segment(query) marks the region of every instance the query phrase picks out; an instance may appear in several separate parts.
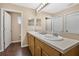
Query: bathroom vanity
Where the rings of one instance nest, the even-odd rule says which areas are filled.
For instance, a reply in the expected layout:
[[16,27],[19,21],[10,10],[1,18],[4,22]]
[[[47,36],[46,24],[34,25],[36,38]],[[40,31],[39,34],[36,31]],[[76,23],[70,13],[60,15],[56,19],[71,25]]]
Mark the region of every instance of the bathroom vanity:
[[[32,31],[28,31],[27,35],[28,45],[30,50],[32,54],[32,56],[79,56],[79,41],[77,40],[67,38],[63,38],[59,39],[59,37],[57,40],[56,36],[54,39],[54,35],[52,38],[49,38],[49,36],[47,36],[38,32]],[[56,39],[56,40],[55,41],[55,39]],[[61,41],[61,39],[62,39],[62,40]]]

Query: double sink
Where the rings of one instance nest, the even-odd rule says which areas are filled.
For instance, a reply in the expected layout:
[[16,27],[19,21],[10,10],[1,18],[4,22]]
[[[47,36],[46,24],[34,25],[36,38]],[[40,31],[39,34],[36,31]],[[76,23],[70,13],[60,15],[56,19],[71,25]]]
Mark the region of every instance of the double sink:
[[56,41],[63,40],[63,37],[57,34],[49,34],[42,32],[37,32],[42,35],[47,39],[50,40],[52,40]]

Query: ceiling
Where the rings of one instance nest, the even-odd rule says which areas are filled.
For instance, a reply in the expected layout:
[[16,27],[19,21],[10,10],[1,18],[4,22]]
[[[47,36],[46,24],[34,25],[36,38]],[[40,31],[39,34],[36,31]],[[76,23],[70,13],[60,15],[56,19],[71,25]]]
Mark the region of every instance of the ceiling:
[[[44,7],[41,11],[53,14],[54,13],[59,12],[63,10],[73,6],[77,4],[69,3],[49,3],[48,5]],[[30,8],[35,9],[42,3],[14,3],[17,5]]]
[[42,3],[14,3],[17,5],[30,8],[35,9]]
[[54,13],[59,12],[66,9],[75,5],[76,4],[68,3],[52,3],[46,6],[46,7],[41,10],[42,11],[50,13]]

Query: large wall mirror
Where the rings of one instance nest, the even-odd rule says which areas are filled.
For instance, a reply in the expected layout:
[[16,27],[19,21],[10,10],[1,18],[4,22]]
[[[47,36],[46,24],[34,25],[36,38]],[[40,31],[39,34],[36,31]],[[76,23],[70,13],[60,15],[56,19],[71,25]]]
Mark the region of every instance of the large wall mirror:
[[46,31],[47,31],[59,34],[64,33],[70,33],[75,34],[79,34],[79,12],[75,12],[68,14],[64,16],[64,19],[63,16],[54,16],[51,18],[46,20]]

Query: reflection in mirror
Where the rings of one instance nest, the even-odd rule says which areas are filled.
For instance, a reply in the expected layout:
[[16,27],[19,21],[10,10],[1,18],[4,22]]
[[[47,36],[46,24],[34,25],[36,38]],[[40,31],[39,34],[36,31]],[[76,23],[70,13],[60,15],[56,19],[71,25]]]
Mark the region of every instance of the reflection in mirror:
[[75,12],[70,14],[69,14],[65,16],[65,25],[64,23],[65,27],[65,31],[64,32],[70,33],[79,34],[79,12]]

